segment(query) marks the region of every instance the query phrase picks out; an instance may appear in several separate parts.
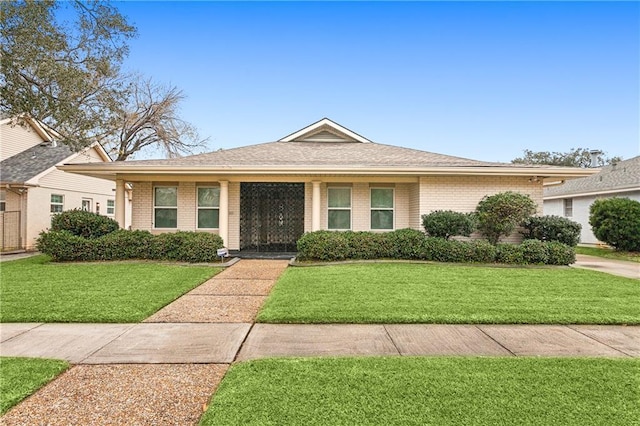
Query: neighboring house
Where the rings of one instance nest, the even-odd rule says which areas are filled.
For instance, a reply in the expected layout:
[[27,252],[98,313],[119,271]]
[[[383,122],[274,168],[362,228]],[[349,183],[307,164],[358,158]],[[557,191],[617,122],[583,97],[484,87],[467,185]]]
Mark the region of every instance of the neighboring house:
[[[438,209],[450,209],[470,213],[484,196],[510,190],[530,195],[542,210],[542,182],[549,177],[555,180],[591,175],[595,171],[586,169],[489,163],[376,143],[330,120],[325,118],[277,141],[174,159],[133,161],[98,164],[67,164],[59,168],[65,171],[116,180],[116,207],[127,183],[133,186],[132,228],[157,233],[180,230],[219,233],[229,249],[247,251],[296,251],[295,241],[305,232],[319,230],[387,231],[404,228],[421,229],[421,215]],[[124,212],[116,210],[116,218],[122,223]]]
[[52,214],[71,209],[83,209],[115,217],[115,184],[108,180],[69,174],[56,169],[56,165],[75,163],[99,163],[112,162],[99,143],[75,153],[67,146],[56,140],[56,134],[36,121],[27,118],[23,124],[18,124],[10,119],[0,120],[0,248],[4,251],[19,249],[34,249],[36,240],[40,232],[50,226]]
[[589,222],[589,212],[591,204],[597,199],[601,198],[622,197],[640,201],[640,155],[633,158],[603,167],[600,172],[591,176],[579,179],[575,179],[556,186],[549,186],[544,189],[544,214],[564,216],[582,225],[581,236],[581,243],[594,244],[600,243],[592,232]]

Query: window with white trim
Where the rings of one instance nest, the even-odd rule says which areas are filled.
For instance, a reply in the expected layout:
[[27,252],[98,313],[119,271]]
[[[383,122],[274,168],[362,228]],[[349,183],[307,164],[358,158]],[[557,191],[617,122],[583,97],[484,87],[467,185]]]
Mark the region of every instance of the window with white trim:
[[370,226],[372,230],[394,230],[394,188],[370,188],[370,215],[371,219]]
[[64,197],[63,195],[55,194],[51,194],[50,199],[50,213],[59,213],[63,212],[64,208]]
[[106,214],[109,215],[114,215],[115,213],[115,200],[111,199],[108,199],[107,202],[107,207]]
[[164,228],[173,229],[177,228],[177,186],[154,186],[154,228]]
[[564,199],[564,216],[567,217],[572,217],[573,215],[573,199],[569,199]]
[[220,187],[197,187],[197,229],[219,229],[219,216],[220,194]]
[[328,229],[335,230],[347,230],[351,229],[351,187],[327,187],[328,209]]
[[6,192],[4,189],[0,189],[0,212],[2,212],[6,211]]
[[83,198],[81,202],[81,209],[84,211],[91,212],[92,210],[92,199]]

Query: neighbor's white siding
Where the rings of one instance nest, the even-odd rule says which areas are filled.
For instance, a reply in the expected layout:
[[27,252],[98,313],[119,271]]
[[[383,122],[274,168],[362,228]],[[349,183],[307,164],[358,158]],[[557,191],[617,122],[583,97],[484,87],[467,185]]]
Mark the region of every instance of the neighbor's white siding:
[[17,124],[13,125],[7,122],[0,125],[0,161],[2,161],[43,142],[43,138],[29,125],[22,126]]

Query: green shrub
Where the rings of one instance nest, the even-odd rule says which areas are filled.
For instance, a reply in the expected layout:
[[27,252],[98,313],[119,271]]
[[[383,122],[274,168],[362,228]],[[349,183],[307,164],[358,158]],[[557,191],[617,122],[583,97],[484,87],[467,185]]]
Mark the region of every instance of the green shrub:
[[576,255],[574,247],[565,244],[560,242],[554,241],[544,243],[547,251],[548,258],[546,263],[550,265],[569,265],[576,262]]
[[422,252],[423,244],[426,238],[425,233],[409,228],[405,228],[384,234],[389,244],[389,253],[387,257],[401,259],[423,259]]
[[580,237],[581,225],[569,219],[558,216],[548,215],[546,216],[540,216],[530,217],[524,220],[522,224],[524,231],[522,234],[525,239],[535,239],[543,241],[557,241],[570,246],[577,246]]
[[38,250],[51,256],[54,261],[85,261],[108,260],[146,259],[181,261],[194,263],[199,262],[212,262],[217,260],[217,249],[223,248],[223,241],[218,235],[200,232],[182,232],[153,235],[147,231],[140,231],[118,230],[101,237],[89,239],[74,235],[68,231],[56,231],[42,232],[37,242]]
[[501,237],[510,235],[521,222],[532,215],[536,209],[536,203],[527,195],[509,191],[489,196],[485,196],[479,203],[476,209],[478,224],[478,230],[493,244],[497,244]]
[[56,214],[52,217],[50,231],[68,231],[74,235],[86,238],[97,238],[120,229],[119,224],[111,218],[86,211],[75,209]]
[[50,255],[54,261],[93,260],[91,256],[92,251],[89,247],[91,240],[75,235],[66,230],[57,231],[41,232],[36,244],[36,248],[41,252]]
[[548,252],[545,245],[542,241],[533,239],[523,241],[519,246],[520,251],[521,250],[524,263],[531,264],[546,264],[548,260]]
[[521,264],[525,263],[522,251],[519,245],[515,244],[507,243],[500,243],[496,245],[496,263],[515,264]]
[[349,247],[347,239],[344,232],[334,231],[315,231],[317,232],[306,233],[297,241],[298,259],[303,260],[313,260],[328,261],[343,260],[349,258],[351,251]]
[[626,198],[609,198],[607,199],[598,199],[591,205],[589,221],[594,234],[598,240],[602,241],[614,247],[618,250],[627,251],[640,251],[640,202]]
[[384,233],[360,232],[354,232],[348,231],[343,233],[347,241],[349,252],[346,258],[355,259],[378,259],[390,257],[390,245]]
[[464,213],[447,210],[445,211],[435,211],[428,214],[422,215],[422,223],[425,230],[428,235],[434,237],[438,237],[448,239],[452,236],[469,236],[475,231],[476,227],[475,215],[471,213]]

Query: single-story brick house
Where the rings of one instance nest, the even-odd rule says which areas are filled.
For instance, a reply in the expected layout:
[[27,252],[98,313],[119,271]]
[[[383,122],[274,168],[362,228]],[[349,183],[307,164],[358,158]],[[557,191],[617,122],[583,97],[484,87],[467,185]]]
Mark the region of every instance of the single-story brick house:
[[545,187],[543,195],[543,214],[564,216],[582,225],[580,243],[589,244],[596,244],[600,243],[593,233],[589,222],[590,206],[596,199],[618,197],[640,201],[640,155],[620,162],[603,167],[598,173],[588,177],[567,181],[562,184]]
[[295,251],[296,240],[305,232],[319,230],[385,231],[409,227],[420,230],[422,214],[441,209],[471,212],[484,196],[510,190],[530,195],[542,211],[542,186],[545,179],[567,179],[591,175],[595,170],[573,168],[519,165],[485,162],[376,143],[328,119],[324,118],[277,141],[173,159],[117,162],[106,164],[69,164],[59,167],[64,171],[114,180],[116,184],[116,219],[124,224],[125,216],[118,199],[124,196],[125,182],[133,187],[131,227],[156,233],[183,230],[219,233],[229,249],[245,251]]

